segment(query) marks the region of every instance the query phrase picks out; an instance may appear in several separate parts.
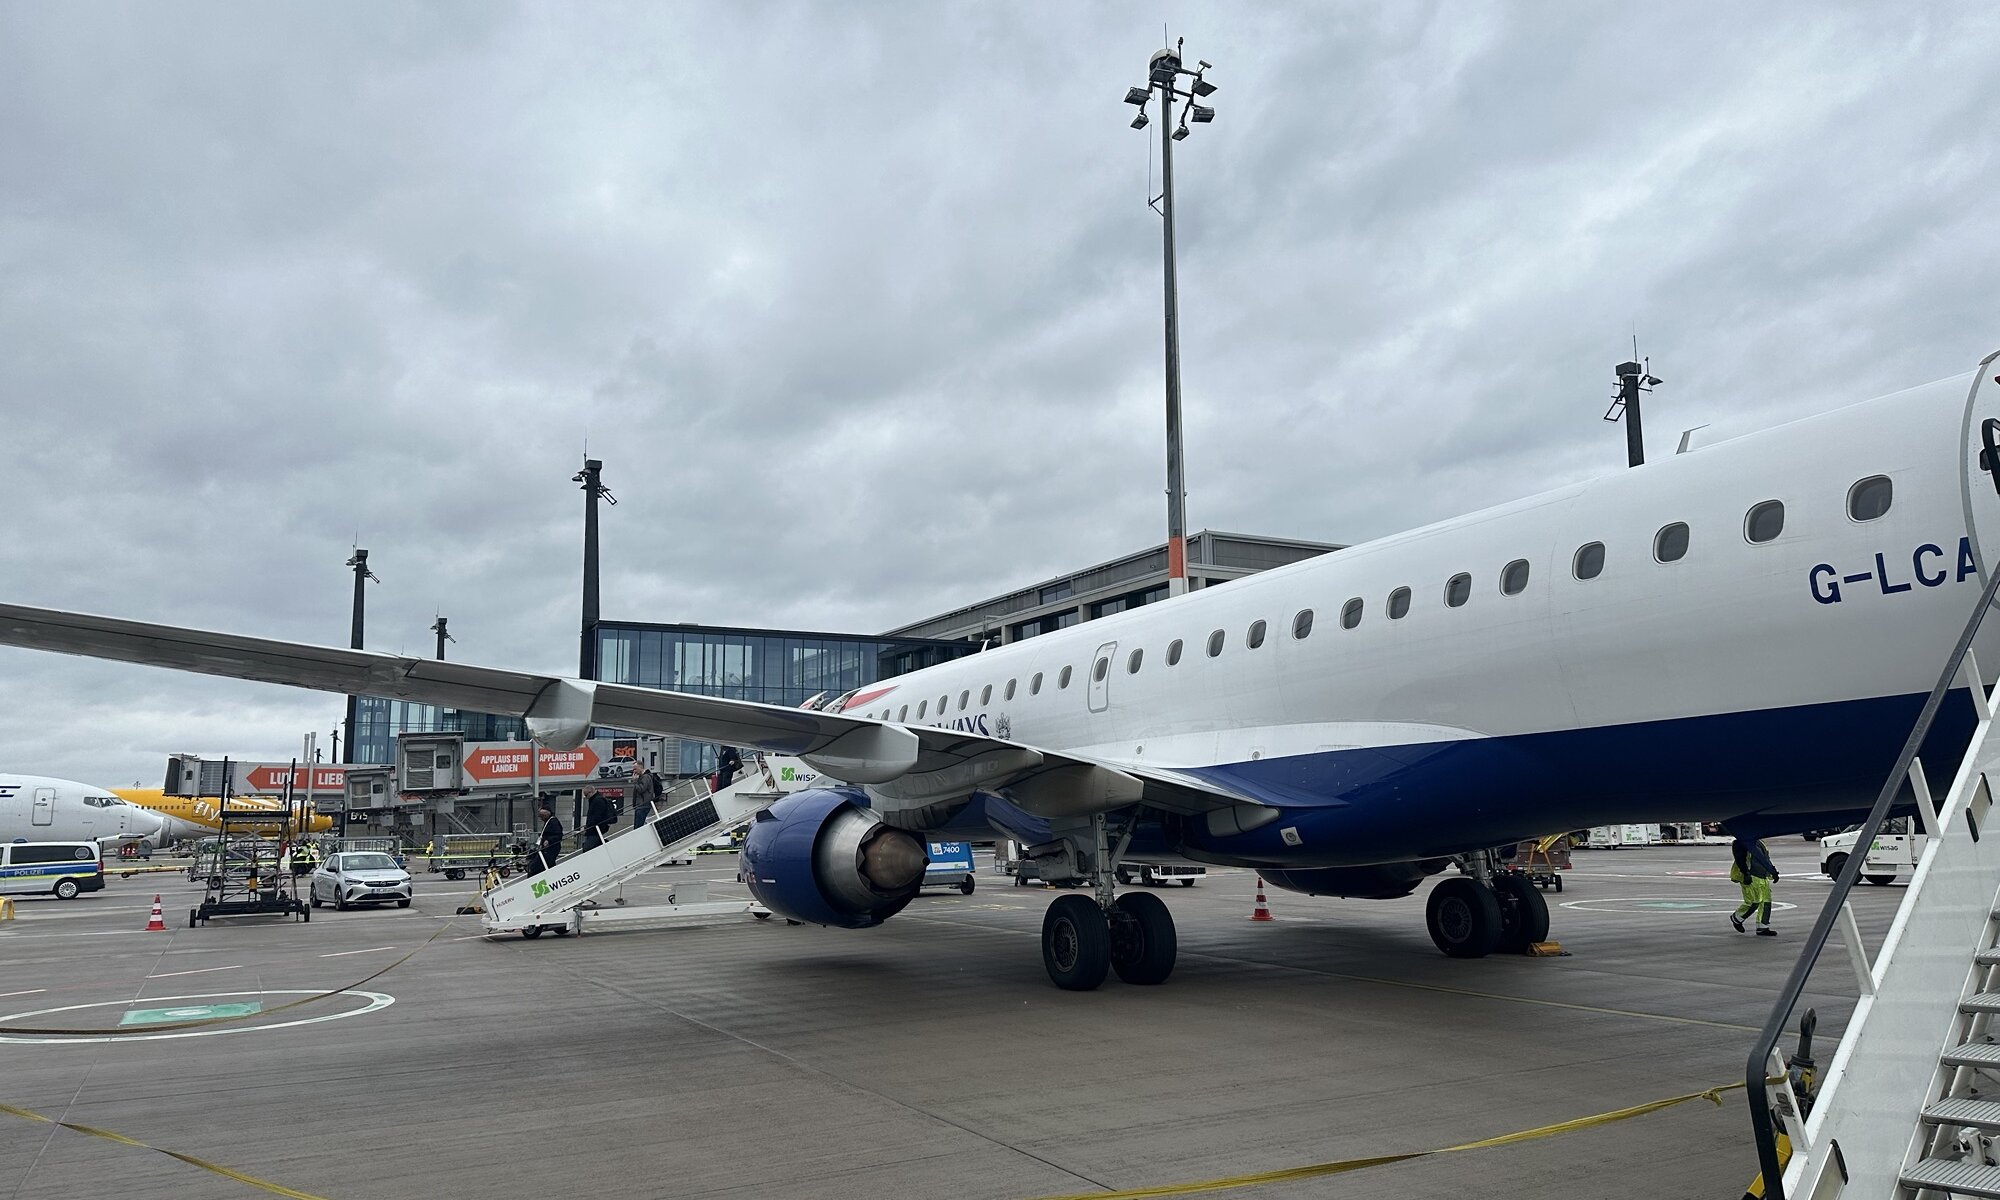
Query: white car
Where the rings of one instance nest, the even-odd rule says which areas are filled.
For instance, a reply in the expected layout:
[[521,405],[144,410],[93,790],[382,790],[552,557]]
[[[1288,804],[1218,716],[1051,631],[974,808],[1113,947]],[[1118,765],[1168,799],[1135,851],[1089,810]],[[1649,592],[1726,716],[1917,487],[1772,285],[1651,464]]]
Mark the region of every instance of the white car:
[[412,877],[389,854],[377,851],[350,851],[333,855],[312,874],[309,890],[309,902],[314,908],[329,902],[338,910],[345,910],[356,904],[379,904],[393,901],[400,908],[410,907],[413,895]]

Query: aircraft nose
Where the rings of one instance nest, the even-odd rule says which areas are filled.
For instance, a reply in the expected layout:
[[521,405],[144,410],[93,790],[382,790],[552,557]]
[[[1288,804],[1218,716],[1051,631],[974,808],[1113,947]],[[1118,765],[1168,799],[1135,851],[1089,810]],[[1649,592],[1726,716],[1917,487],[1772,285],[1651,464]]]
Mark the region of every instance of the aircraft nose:
[[154,839],[157,845],[164,840],[164,834],[168,827],[166,818],[159,814],[135,808],[134,812],[128,814],[128,823],[131,834],[142,839]]

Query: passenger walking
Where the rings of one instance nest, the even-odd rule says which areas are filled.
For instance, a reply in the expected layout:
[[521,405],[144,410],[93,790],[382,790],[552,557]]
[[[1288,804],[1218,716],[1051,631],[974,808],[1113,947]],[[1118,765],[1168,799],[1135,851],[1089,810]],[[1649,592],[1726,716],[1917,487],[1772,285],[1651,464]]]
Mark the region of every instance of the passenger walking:
[[728,788],[732,783],[737,773],[742,768],[742,761],[739,753],[734,747],[721,746],[718,755],[718,769],[716,775],[715,790],[719,792]]
[[584,830],[580,840],[580,850],[589,850],[603,844],[608,830],[615,820],[615,815],[609,795],[602,791],[592,792],[588,801]]
[[1757,936],[1777,936],[1771,927],[1772,885],[1780,876],[1761,841],[1739,837],[1731,844],[1733,863],[1730,873],[1731,880],[1740,884],[1743,904],[1729,916],[1733,927],[1739,932],[1746,932],[1745,918],[1755,913],[1758,917]]
[[537,860],[528,874],[538,874],[554,866],[560,857],[564,828],[562,822],[546,807],[540,807],[536,812],[543,823],[539,838]]
[[647,764],[641,763],[634,777],[632,797],[632,824],[635,829],[647,822],[652,808],[661,799],[663,792],[661,779]]

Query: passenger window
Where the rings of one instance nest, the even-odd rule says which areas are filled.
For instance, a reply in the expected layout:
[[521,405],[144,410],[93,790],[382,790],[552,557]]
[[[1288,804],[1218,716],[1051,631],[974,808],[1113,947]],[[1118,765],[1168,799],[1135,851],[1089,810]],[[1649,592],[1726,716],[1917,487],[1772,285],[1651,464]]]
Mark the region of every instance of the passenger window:
[[980,706],[985,707],[991,703],[992,685],[988,684],[983,687],[980,696]]
[[1573,561],[1573,575],[1579,580],[1590,580],[1600,575],[1605,564],[1605,545],[1600,542],[1593,542],[1584,545],[1576,551]]
[[940,697],[939,706],[939,711],[940,717],[948,709],[949,699],[948,694]]
[[970,689],[962,690],[959,698],[958,707],[961,712],[969,707],[970,693]]
[[1266,622],[1261,619],[1253,622],[1248,631],[1246,640],[1249,649],[1259,649],[1264,642],[1267,628]]
[[1139,671],[1142,661],[1143,649],[1134,649],[1128,659],[1128,673],[1135,674]]
[[1893,485],[1888,477],[1879,475],[1864,479],[1853,485],[1849,492],[1847,504],[1849,517],[1858,522],[1870,521],[1885,515],[1890,509],[1893,497]]
[[1031,695],[1038,695],[1042,687],[1043,677],[1043,673],[1037,672],[1031,677],[1030,692]]
[[1094,665],[1093,672],[1093,681],[1103,681],[1107,676],[1110,659],[1106,656],[1097,660]]
[[1212,632],[1207,643],[1207,653],[1209,657],[1216,657],[1220,655],[1224,646],[1225,636],[1224,631],[1218,629]]
[[1685,523],[1675,522],[1660,529],[1656,535],[1654,543],[1654,553],[1656,560],[1662,563],[1669,563],[1677,561],[1684,557],[1689,547],[1689,528]]
[[1391,620],[1404,618],[1409,610],[1411,595],[1411,590],[1407,587],[1399,587],[1393,591],[1388,598],[1387,605],[1387,613]]
[[1176,638],[1170,644],[1167,654],[1167,665],[1172,666],[1177,665],[1182,656],[1183,644],[1182,640]]
[[1292,628],[1294,640],[1303,640],[1309,636],[1312,628],[1314,616],[1313,609],[1304,609],[1295,615]]
[[1449,608],[1463,606],[1469,598],[1471,590],[1471,576],[1467,573],[1460,573],[1448,580],[1445,590],[1445,602]]
[[1060,671],[1058,682],[1059,689],[1065,689],[1069,686],[1072,676],[1072,667],[1066,666]]
[[1772,541],[1782,533],[1784,522],[1784,507],[1782,501],[1768,500],[1755,505],[1748,511],[1745,521],[1745,535],[1752,544],[1760,544]]
[[1530,578],[1530,563],[1524,559],[1516,559],[1503,568],[1501,576],[1501,592],[1506,595],[1516,595],[1525,590]]
[[1010,701],[1014,698],[1017,688],[1017,680],[1010,678],[1006,683],[1003,694],[1003,700]]
[[1343,607],[1341,618],[1342,627],[1350,630],[1357,627],[1363,617],[1364,601],[1360,598],[1351,598]]
[[923,719],[927,710],[927,701],[923,701],[919,703],[917,711],[917,719]]

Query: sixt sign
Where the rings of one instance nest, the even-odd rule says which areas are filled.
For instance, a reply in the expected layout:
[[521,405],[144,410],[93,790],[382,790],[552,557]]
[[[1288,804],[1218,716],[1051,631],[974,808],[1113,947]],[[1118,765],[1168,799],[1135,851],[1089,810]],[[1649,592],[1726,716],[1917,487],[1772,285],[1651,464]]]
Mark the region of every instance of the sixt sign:
[[1936,544],[1926,543],[1918,546],[1905,557],[1899,553],[1893,559],[1886,553],[1877,552],[1867,570],[1845,574],[1829,563],[1816,564],[1807,574],[1812,598],[1820,604],[1837,604],[1843,601],[1843,584],[1851,587],[1873,582],[1884,596],[1910,592],[1915,587],[1933,588],[1962,581],[1975,574],[1977,569],[1970,537],[1960,537],[1954,555]]

